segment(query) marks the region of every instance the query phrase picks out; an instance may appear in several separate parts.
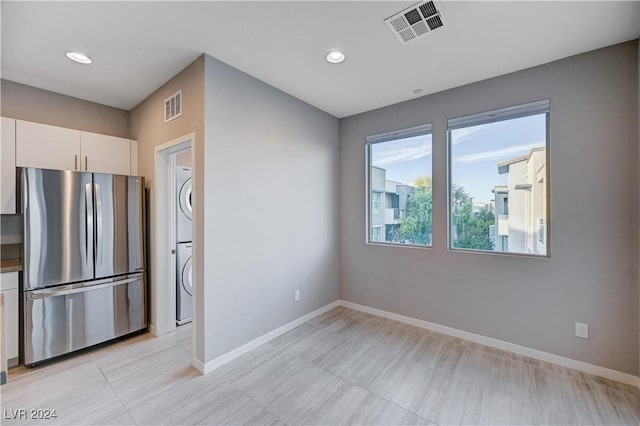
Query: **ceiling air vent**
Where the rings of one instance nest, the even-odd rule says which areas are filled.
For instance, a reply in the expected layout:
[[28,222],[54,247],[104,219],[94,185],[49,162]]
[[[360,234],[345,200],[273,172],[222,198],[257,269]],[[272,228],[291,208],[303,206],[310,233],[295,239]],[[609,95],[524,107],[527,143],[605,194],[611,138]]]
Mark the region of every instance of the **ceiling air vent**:
[[165,115],[165,123],[174,119],[182,115],[182,94],[181,90],[165,100],[165,109],[164,107]]
[[411,41],[415,40],[419,37],[444,26],[445,22],[441,8],[436,2],[432,1],[418,3],[388,18],[384,21],[390,30],[401,44],[404,45]]

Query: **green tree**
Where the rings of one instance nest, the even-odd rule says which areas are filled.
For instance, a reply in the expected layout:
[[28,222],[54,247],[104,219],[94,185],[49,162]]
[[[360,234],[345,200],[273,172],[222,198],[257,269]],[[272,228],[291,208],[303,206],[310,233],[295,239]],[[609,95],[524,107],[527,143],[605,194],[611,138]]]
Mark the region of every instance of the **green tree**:
[[[452,217],[452,237],[454,247],[485,250],[493,250],[494,244],[489,235],[489,227],[495,223],[495,216],[491,206],[486,206],[476,212],[473,211],[473,200],[463,187],[453,185],[451,201]],[[415,180],[412,184],[415,188],[415,193],[407,200],[406,215],[399,227],[399,239],[415,244],[430,245],[432,236],[432,177],[424,176]]]
[[432,225],[432,182],[431,177],[424,176],[415,180],[412,185],[415,187],[415,193],[407,200],[406,211],[406,215],[400,226],[400,232],[401,238],[414,244],[431,245]]
[[493,250],[494,244],[489,235],[489,227],[495,223],[495,216],[491,206],[486,206],[482,208],[477,212],[473,212],[473,203],[472,199],[463,187],[459,187],[454,185],[452,189],[452,198],[451,202],[452,216],[452,232],[453,246],[457,248],[463,248],[485,250]]

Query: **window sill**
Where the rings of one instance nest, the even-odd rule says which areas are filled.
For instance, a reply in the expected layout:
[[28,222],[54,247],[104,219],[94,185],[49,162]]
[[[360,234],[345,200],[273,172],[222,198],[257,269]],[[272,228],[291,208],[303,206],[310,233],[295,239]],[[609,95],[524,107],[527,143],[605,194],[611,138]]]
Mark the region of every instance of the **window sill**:
[[368,241],[364,243],[369,246],[393,247],[398,248],[402,248],[425,249],[430,250],[434,247],[432,246],[419,245],[411,244],[399,244],[395,243],[375,242]]

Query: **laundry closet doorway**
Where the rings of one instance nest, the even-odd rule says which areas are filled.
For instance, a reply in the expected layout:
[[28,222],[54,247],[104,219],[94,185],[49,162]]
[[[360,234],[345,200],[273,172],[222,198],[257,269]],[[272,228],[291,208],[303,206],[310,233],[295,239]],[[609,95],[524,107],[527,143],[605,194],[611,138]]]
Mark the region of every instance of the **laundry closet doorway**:
[[[195,290],[195,270],[192,265],[190,252],[193,241],[197,237],[193,231],[193,215],[192,202],[196,202],[195,192],[191,190],[193,170],[195,165],[192,144],[195,137],[193,133],[155,147],[155,177],[151,195],[150,240],[151,298],[151,322],[150,331],[157,336],[173,331],[179,322],[185,324],[195,317],[193,310],[195,306],[191,299],[180,307],[179,302],[185,302],[186,297],[197,298]],[[180,287],[182,281],[185,281],[184,292],[181,300]],[[178,320],[179,314],[183,314],[183,320]]]
[[175,163],[174,171],[175,181],[174,205],[176,221],[176,246],[175,250],[176,260],[176,324],[181,325],[191,323],[193,315],[193,303],[192,299],[193,291],[192,246],[192,172],[191,149],[189,148],[178,152],[174,155]]

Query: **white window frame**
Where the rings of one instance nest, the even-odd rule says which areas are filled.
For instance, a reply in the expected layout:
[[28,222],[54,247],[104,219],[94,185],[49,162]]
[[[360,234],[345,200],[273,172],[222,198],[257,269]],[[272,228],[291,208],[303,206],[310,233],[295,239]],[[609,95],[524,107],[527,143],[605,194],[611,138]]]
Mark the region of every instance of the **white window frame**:
[[[550,225],[551,221],[550,198],[550,133],[549,129],[550,123],[550,98],[538,101],[452,118],[447,120],[447,247],[449,252],[468,252],[504,256],[520,256],[545,259],[551,257],[551,250]],[[452,130],[535,115],[546,114],[546,138],[545,153],[546,157],[544,205],[546,210],[545,233],[546,255],[529,253],[507,252],[501,252],[486,250],[453,247],[452,234],[452,160],[451,137]]]
[[[382,242],[372,241],[372,236],[371,215],[372,211],[371,194],[371,175],[370,171],[372,167],[371,158],[371,146],[374,144],[423,135],[432,135],[432,125],[429,123],[387,132],[370,135],[365,138],[365,220],[365,243],[369,245],[381,245],[391,247],[397,247],[427,249],[433,248],[433,239],[431,245],[404,244],[389,242]],[[432,171],[433,169],[433,155],[432,157]],[[433,183],[433,171],[431,177]],[[433,143],[433,135],[432,137],[432,145]]]

